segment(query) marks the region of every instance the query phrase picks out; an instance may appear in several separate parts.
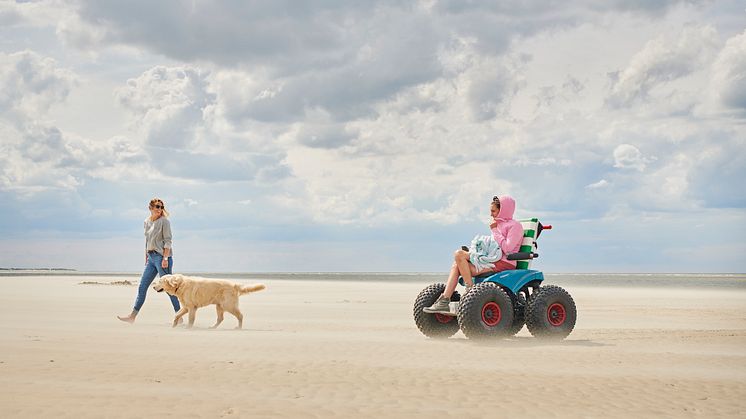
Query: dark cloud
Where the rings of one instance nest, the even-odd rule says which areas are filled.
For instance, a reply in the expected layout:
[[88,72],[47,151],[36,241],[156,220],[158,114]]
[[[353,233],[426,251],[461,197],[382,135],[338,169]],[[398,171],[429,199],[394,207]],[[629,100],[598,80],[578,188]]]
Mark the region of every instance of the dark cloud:
[[[375,104],[392,98],[405,89],[443,77],[444,69],[439,56],[456,40],[470,40],[478,52],[492,56],[504,54],[515,38],[587,21],[598,13],[621,10],[649,12],[664,10],[676,2],[654,2],[618,1],[605,6],[590,2],[569,4],[557,1],[534,1],[511,4],[497,2],[441,1],[429,6],[416,2],[375,1],[363,2],[330,1],[224,2],[211,3],[180,1],[153,2],[138,0],[130,2],[80,0],[76,11],[83,22],[101,32],[104,42],[137,46],[181,61],[196,63],[209,62],[221,67],[235,68],[260,77],[269,89],[281,86],[270,96],[250,97],[236,103],[224,113],[236,123],[246,119],[267,122],[291,122],[301,120],[309,110],[321,109],[330,113],[335,120],[346,121],[375,115]],[[469,91],[472,113],[478,121],[495,116],[513,88],[513,82],[500,74],[475,80]]]
[[482,73],[473,76],[469,84],[467,94],[469,106],[474,120],[481,121],[492,119],[500,114],[504,114],[509,107],[510,101],[521,86],[517,80],[518,76],[505,66],[497,66],[493,68],[484,69]]
[[558,0],[532,0],[515,3],[505,2],[491,2],[468,0],[442,0],[435,3],[438,9],[451,13],[476,12],[518,17],[538,17],[561,16],[567,14],[576,14],[583,10],[590,10],[599,12],[618,11],[643,12],[657,15],[676,4],[691,3],[704,3],[700,1],[684,0],[615,0],[601,2],[590,0],[584,0],[571,2]]
[[335,63],[323,69],[307,69],[305,65],[294,70],[294,74],[262,81],[257,89],[271,90],[272,94],[259,94],[233,102],[226,108],[227,116],[236,123],[249,119],[267,122],[289,122],[303,119],[309,111],[322,110],[338,121],[346,121],[372,115],[377,102],[390,98],[406,88],[430,81],[439,77],[442,73],[438,58],[437,44],[433,42],[436,36],[428,22],[421,17],[412,16],[409,21],[395,19],[389,22],[377,22],[382,28],[371,28],[369,38],[355,47],[359,49],[345,62]]
[[15,10],[11,9],[4,9],[0,11],[0,25],[5,27],[9,27],[19,23],[23,21],[23,17]]
[[349,129],[343,124],[304,124],[296,136],[297,141],[304,145],[315,148],[337,148],[347,144],[356,138],[358,133],[355,130]]
[[379,5],[373,2],[353,3],[341,1],[315,1],[305,2],[281,1],[269,2],[257,1],[208,3],[176,0],[156,2],[139,0],[123,3],[112,0],[98,1],[79,1],[78,11],[82,19],[95,26],[106,28],[108,41],[138,45],[183,61],[206,60],[229,66],[243,64],[280,69],[299,64],[310,64],[310,68],[333,66],[355,50],[339,51],[352,40],[349,35],[355,36],[355,27],[372,15]]
[[589,0],[581,2],[586,5],[592,10],[603,12],[613,11],[626,12],[640,12],[652,16],[661,16],[672,7],[681,4],[706,4],[705,0],[615,0],[600,2]]
[[265,180],[278,180],[288,175],[289,171],[282,162],[283,155],[254,155],[232,156],[220,153],[212,154],[175,150],[154,149],[150,151],[150,165],[156,170],[166,175],[186,179],[200,180],[208,182],[225,181],[244,181],[253,180],[260,177]]
[[[105,33],[104,42],[137,45],[182,61],[209,61],[225,66],[244,66],[270,69],[276,77],[338,67],[355,58],[362,48],[372,41],[388,38],[391,46],[423,31],[422,21],[435,24],[437,35],[431,39],[432,45],[442,45],[453,37],[473,37],[482,51],[498,54],[506,50],[513,38],[593,20],[600,13],[624,11],[659,15],[674,5],[690,1],[674,1],[617,0],[609,2],[582,1],[572,2],[538,0],[515,3],[447,0],[437,1],[430,5],[414,1],[390,1],[386,0],[355,2],[333,0],[216,2],[210,3],[179,0],[152,2],[144,0],[135,0],[124,3],[114,0],[78,0],[76,4],[76,11],[82,21]],[[397,26],[411,29],[406,33],[390,29]],[[418,54],[418,50],[409,48],[408,53]]]

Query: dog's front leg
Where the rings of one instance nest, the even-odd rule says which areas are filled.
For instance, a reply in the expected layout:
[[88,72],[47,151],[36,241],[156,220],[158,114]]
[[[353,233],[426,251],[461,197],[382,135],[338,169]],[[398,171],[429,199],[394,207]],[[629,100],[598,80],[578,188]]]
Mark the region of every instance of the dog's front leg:
[[176,327],[178,323],[179,320],[188,312],[188,308],[184,306],[182,306],[179,311],[175,314],[173,321],[172,327]]

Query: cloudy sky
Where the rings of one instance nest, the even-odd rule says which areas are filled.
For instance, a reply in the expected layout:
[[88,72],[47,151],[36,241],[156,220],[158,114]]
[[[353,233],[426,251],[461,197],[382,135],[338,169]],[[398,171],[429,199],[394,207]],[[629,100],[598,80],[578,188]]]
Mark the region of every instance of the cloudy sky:
[[176,271],[447,271],[453,250],[485,230],[491,196],[506,193],[516,197],[519,217],[538,217],[556,228],[542,236],[537,267],[547,272],[745,272],[746,262],[746,4],[742,1],[528,1],[509,6],[497,1],[228,1],[62,0],[0,2],[0,267],[35,266],[134,272],[142,269],[142,224],[150,197],[160,196],[171,211]]

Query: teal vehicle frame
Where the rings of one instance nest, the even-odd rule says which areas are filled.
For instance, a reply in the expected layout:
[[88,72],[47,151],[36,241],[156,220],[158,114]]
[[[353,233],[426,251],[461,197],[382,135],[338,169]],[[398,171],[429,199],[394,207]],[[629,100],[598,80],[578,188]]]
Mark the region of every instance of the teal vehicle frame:
[[[475,277],[473,282],[476,284],[487,282],[493,282],[501,286],[505,289],[510,291],[513,296],[517,295],[522,290],[529,288],[538,287],[544,279],[543,273],[539,271],[523,269],[517,269],[515,270],[508,270]],[[459,283],[464,286],[463,278],[459,278]]]

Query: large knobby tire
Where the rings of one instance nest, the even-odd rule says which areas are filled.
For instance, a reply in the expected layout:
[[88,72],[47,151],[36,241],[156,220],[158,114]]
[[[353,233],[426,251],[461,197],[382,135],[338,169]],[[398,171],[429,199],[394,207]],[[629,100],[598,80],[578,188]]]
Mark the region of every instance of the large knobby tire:
[[[414,305],[413,313],[415,322],[419,330],[425,335],[431,338],[447,338],[456,333],[459,329],[459,325],[456,317],[439,314],[427,313],[422,310],[432,305],[442,294],[445,289],[445,284],[439,283],[430,285],[423,289],[416,298]],[[454,292],[451,297],[451,301],[459,301],[460,297],[459,292]]]
[[541,287],[535,295],[531,297],[527,307],[526,325],[531,334],[538,338],[554,340],[561,340],[565,338],[570,334],[574,327],[576,322],[577,316],[576,306],[570,294],[561,287],[553,285],[549,285]]
[[484,282],[474,286],[471,291],[464,296],[459,304],[458,315],[458,323],[465,336],[471,339],[500,338],[508,335],[513,322],[514,312],[511,299],[505,291],[493,282]]
[[513,300],[514,310],[514,315],[513,322],[508,332],[508,336],[514,336],[524,327],[526,319],[526,306],[527,306],[525,297],[519,292]]

